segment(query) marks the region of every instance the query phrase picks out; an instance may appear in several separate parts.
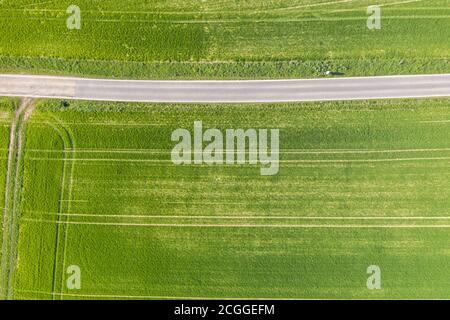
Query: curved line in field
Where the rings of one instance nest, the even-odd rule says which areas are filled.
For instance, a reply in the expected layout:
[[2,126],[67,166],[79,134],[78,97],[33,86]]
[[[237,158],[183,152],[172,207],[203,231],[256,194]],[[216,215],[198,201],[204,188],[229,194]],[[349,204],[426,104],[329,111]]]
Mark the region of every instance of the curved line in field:
[[[70,174],[69,185],[67,189],[69,201],[63,201],[66,193],[66,162],[64,157],[68,154],[64,150],[69,149],[72,157],[75,157],[75,141],[71,132],[60,119],[53,115],[50,115],[54,122],[47,121],[46,123],[54,129],[61,140],[63,145],[63,149],[57,151],[63,153],[63,157],[59,159],[61,160],[63,169],[62,170],[61,193],[58,203],[58,213],[61,213],[62,206],[65,206],[65,211],[70,212],[70,201],[73,185],[73,175],[75,162],[70,162]],[[60,231],[57,227],[55,243],[55,250],[53,271],[52,284],[52,291],[55,292],[56,280],[58,272],[58,260],[60,248],[60,244],[59,235]],[[60,288],[57,290],[61,290],[62,286],[66,251],[65,249],[67,245],[67,231],[69,226],[67,225],[62,232],[64,236],[62,250],[63,257],[62,262],[61,278],[59,282]],[[58,223],[60,220],[62,215],[58,214]],[[56,298],[54,294],[52,298]],[[61,126],[61,129],[57,126]]]

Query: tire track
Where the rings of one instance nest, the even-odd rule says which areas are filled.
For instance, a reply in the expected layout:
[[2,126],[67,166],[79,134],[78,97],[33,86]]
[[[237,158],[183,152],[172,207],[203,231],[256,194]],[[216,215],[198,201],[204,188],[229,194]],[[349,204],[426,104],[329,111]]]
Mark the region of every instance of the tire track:
[[3,227],[0,268],[0,299],[12,299],[12,289],[16,252],[17,234],[18,228],[17,221],[20,207],[21,177],[22,169],[24,129],[26,122],[31,115],[34,108],[34,103],[30,98],[24,98],[14,114],[10,132],[10,138],[8,150],[7,172],[5,186],[5,205],[3,211]]

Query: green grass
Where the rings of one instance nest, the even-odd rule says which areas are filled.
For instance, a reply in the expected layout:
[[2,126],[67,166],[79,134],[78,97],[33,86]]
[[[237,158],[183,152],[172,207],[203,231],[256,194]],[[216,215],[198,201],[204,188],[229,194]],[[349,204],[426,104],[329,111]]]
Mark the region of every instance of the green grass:
[[[4,193],[5,189],[6,169],[8,153],[9,137],[10,122],[12,121],[12,112],[14,108],[14,101],[6,98],[0,98],[0,206],[3,217],[3,212],[5,196]],[[1,228],[2,222],[0,219],[0,226]],[[2,229],[0,228],[0,238]]]
[[[450,159],[450,111],[448,99],[433,99],[267,105],[166,105],[72,102],[70,108],[63,108],[58,101],[41,101],[27,126],[23,199],[20,223],[19,255],[13,295],[17,299],[35,298],[42,299],[54,298],[173,297],[258,298],[447,298],[449,290],[449,231],[442,226],[449,225]],[[258,166],[175,166],[170,162],[171,132],[178,128],[192,129],[194,120],[202,120],[204,128],[280,128],[280,173],[274,176],[260,176]],[[382,291],[366,289],[367,267],[373,264],[380,266],[382,273]],[[79,265],[82,273],[81,290],[69,291],[65,284],[68,265]],[[338,217],[350,217],[355,219],[341,221]]]
[[382,5],[382,30],[368,30],[366,8],[374,2],[364,0],[331,2],[327,0],[225,1],[155,1],[81,0],[77,2],[82,14],[82,29],[69,31],[66,27],[66,9],[73,1],[45,2],[38,0],[6,0],[1,3],[0,68],[3,72],[49,73],[131,78],[271,78],[323,76],[327,69],[349,75],[405,74],[450,72],[449,43],[450,31],[450,8],[445,0],[418,1],[400,4],[396,0],[378,2]]

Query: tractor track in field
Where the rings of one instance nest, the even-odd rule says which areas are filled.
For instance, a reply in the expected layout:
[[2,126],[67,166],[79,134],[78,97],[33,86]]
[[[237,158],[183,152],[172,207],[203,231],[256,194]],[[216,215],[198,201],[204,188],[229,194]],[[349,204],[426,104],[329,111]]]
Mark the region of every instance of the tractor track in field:
[[[70,149],[71,153],[63,152],[63,162],[61,188],[61,194],[58,207],[57,223],[54,253],[53,273],[52,280],[52,299],[63,299],[62,295],[56,294],[63,291],[63,276],[65,264],[65,250],[67,242],[68,225],[61,225],[68,220],[68,217],[62,213],[70,211],[70,203],[73,181],[74,163],[66,161],[66,157],[69,156],[75,157],[75,141],[69,129],[65,127],[66,126],[55,117],[52,122],[46,122],[55,129],[64,144],[63,150]],[[69,181],[66,187],[66,180]],[[61,241],[63,245],[59,245]]]
[[2,230],[3,228],[0,263],[0,299],[12,299],[12,288],[16,255],[16,249],[18,228],[17,223],[19,216],[20,196],[22,184],[21,174],[22,172],[22,154],[24,137],[23,132],[27,121],[33,112],[34,106],[33,100],[28,98],[24,98],[15,112],[12,120],[10,132],[8,151],[7,169],[5,187],[5,197],[2,222]]

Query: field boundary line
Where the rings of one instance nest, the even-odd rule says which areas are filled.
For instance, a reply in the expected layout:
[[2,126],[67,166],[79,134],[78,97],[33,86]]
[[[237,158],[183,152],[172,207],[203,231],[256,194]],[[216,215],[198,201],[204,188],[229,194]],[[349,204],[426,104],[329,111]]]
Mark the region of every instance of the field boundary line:
[[193,228],[450,228],[450,225],[400,225],[402,224],[394,225],[351,225],[316,224],[291,225],[269,224],[260,225],[256,224],[212,224],[162,224],[128,223],[119,223],[97,222],[84,222],[66,221],[57,222],[49,220],[25,218],[23,220],[25,221],[41,223],[56,223],[61,224],[84,225],[112,226],[131,227],[164,227]]
[[[339,80],[379,79],[390,79],[405,78],[409,79],[422,78],[432,78],[438,76],[450,76],[450,73],[430,74],[416,74],[398,75],[364,76],[329,78],[312,78],[290,79],[271,79],[251,80],[247,79],[237,80],[144,80],[122,79],[101,78],[89,77],[90,78],[71,76],[64,76],[46,75],[20,74],[0,73],[1,77],[13,78],[17,77],[26,78],[49,79],[72,80],[88,81],[97,80],[111,82],[126,82],[151,83],[182,83],[186,82],[193,83],[199,82],[200,83],[243,83],[247,82],[254,83],[279,82],[287,82],[285,83],[301,81],[322,81],[329,82]],[[99,60],[91,59],[92,62],[105,61],[114,61],[119,62],[122,60]],[[236,63],[236,61],[230,60],[226,60],[222,62]],[[259,64],[262,61],[255,60],[254,62]],[[192,61],[186,60],[185,63],[192,63]],[[206,61],[209,65],[212,62]],[[440,60],[448,60],[446,59],[437,59]],[[33,56],[25,56],[31,58]],[[179,101],[179,105],[183,103]]]
[[8,247],[7,240],[8,242],[9,221],[10,219],[8,215],[9,207],[13,204],[10,204],[11,196],[10,194],[12,190],[10,186],[12,179],[13,181],[14,164],[16,157],[15,155],[17,134],[16,132],[19,122],[21,113],[23,112],[23,102],[14,113],[10,128],[9,139],[8,153],[6,169],[6,173],[4,197],[4,207],[2,211],[3,214],[2,219],[2,240],[0,268],[0,298],[6,298],[8,289],[7,282],[7,253]]
[[5,207],[3,211],[3,230],[0,267],[1,271],[0,286],[0,297],[7,299],[11,299],[13,294],[13,284],[16,254],[16,250],[18,239],[17,235],[19,227],[17,223],[19,218],[21,190],[22,187],[24,131],[26,127],[26,123],[33,111],[35,105],[31,99],[25,97],[21,102],[15,112],[11,126],[7,168],[7,173],[5,185]]
[[[362,162],[389,162],[412,161],[440,160],[450,160],[450,157],[415,157],[413,158],[395,158],[373,159],[328,159],[316,160],[312,159],[310,160],[306,159],[302,160],[284,160],[272,161],[278,163],[339,163]],[[141,159],[119,158],[69,158],[64,161],[81,162],[129,162],[168,163],[172,163],[172,160],[168,159]],[[28,157],[27,160],[38,161],[60,161],[60,158],[48,158]],[[193,166],[200,167],[198,166],[211,167],[207,164],[200,165],[196,164],[183,164],[183,166]],[[237,165],[231,164],[215,164],[215,166],[235,166]]]
[[[359,154],[382,153],[391,153],[438,152],[450,151],[450,148],[419,148],[417,149],[344,149],[340,150],[334,149],[282,149],[278,150],[280,154]],[[87,148],[85,149],[76,149],[77,153],[108,153],[115,154],[113,153],[122,154],[156,154],[161,155],[170,154],[171,149],[94,149]],[[29,152],[38,153],[56,153],[60,152],[59,150],[41,149],[30,149]],[[245,151],[235,150],[233,154],[259,154],[255,151]],[[64,149],[63,153],[69,153],[75,151],[72,149]],[[204,151],[198,152],[193,151],[192,154],[201,153]]]
[[[95,298],[95,297],[102,298],[118,298],[141,299],[183,299],[190,300],[188,299],[199,300],[214,300],[218,299],[229,300],[305,300],[303,299],[311,300],[308,298],[285,298],[281,297],[277,298],[269,297],[207,297],[169,296],[150,296],[128,295],[100,294],[95,294],[57,293],[64,296]],[[18,292],[27,293],[42,294],[47,295],[51,295],[51,293],[42,291],[24,290],[18,290]],[[322,300],[321,298],[317,300]]]
[[132,215],[124,214],[126,215],[118,214],[94,214],[60,213],[44,212],[28,210],[23,212],[37,213],[45,215],[57,215],[77,217],[95,217],[132,218],[146,218],[150,219],[154,218],[158,219],[162,218],[179,219],[250,219],[288,219],[299,219],[312,220],[316,219],[321,220],[445,220],[450,219],[450,216],[398,216],[400,217],[390,216],[383,217],[381,216],[363,216],[359,217],[345,216],[329,216],[331,217],[323,216],[231,216],[233,215],[225,216],[213,216],[201,215],[197,216],[193,215],[186,216],[180,215]]

